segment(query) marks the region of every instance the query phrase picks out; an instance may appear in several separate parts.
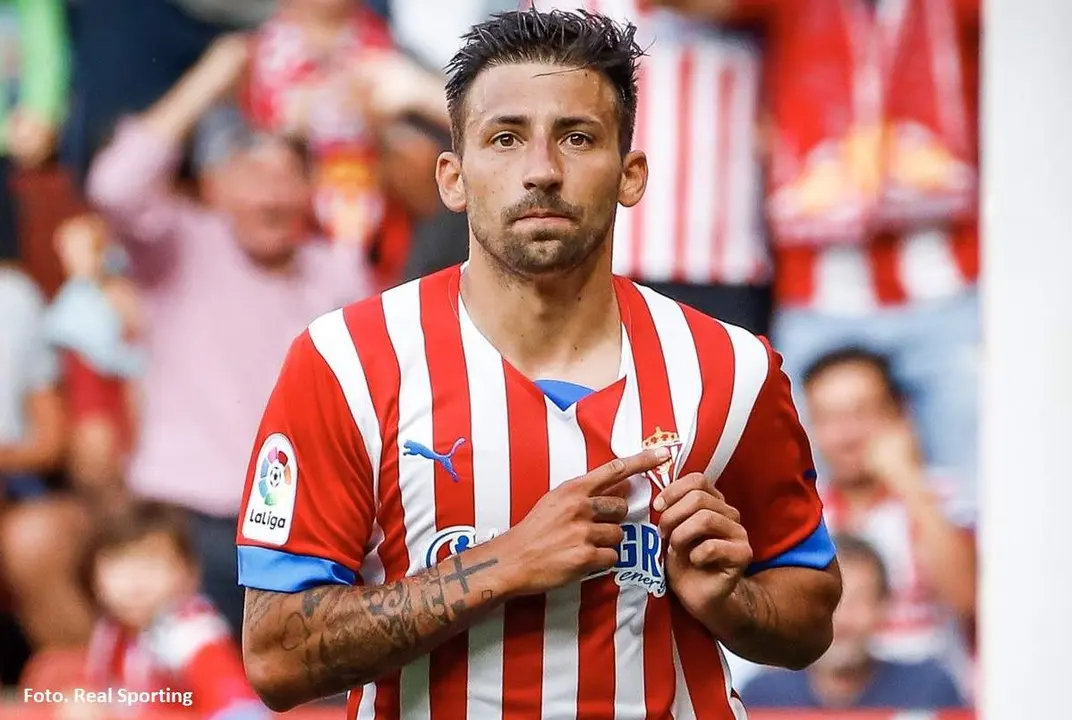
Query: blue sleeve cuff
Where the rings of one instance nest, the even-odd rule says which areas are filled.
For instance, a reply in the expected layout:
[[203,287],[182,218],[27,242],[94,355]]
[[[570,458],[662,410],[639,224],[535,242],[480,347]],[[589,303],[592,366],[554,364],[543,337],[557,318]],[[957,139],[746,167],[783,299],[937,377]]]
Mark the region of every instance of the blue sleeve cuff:
[[245,587],[276,592],[299,592],[313,587],[330,584],[353,585],[356,579],[355,573],[341,564],[321,558],[291,554],[282,551],[252,546],[238,546],[238,584]]
[[771,559],[751,565],[748,570],[749,576],[764,570],[780,567],[803,567],[821,570],[826,568],[836,559],[836,549],[823,519],[818,526],[810,536],[793,548]]

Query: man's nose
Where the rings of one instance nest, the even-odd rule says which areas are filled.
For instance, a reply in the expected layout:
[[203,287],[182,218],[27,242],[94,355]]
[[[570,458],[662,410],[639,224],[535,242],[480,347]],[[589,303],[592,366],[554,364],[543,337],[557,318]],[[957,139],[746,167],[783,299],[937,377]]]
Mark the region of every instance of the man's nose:
[[526,149],[526,164],[523,182],[526,190],[556,190],[562,185],[562,171],[561,156],[556,145],[550,141],[536,141],[529,143]]

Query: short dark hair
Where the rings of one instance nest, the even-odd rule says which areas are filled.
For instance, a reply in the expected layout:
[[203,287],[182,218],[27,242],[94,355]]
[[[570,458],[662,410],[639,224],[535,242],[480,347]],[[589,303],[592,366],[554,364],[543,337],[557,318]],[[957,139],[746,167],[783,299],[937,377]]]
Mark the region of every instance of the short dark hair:
[[891,591],[888,570],[884,561],[872,544],[862,538],[852,534],[844,533],[835,535],[833,541],[837,551],[838,558],[842,561],[846,559],[860,560],[873,566],[877,575],[879,586],[880,597],[887,598]]
[[96,596],[95,579],[98,562],[102,555],[125,548],[158,533],[166,535],[171,541],[179,555],[192,565],[198,564],[188,523],[188,515],[185,510],[172,504],[156,501],[135,501],[128,507],[100,519],[82,553],[82,561],[79,568],[79,580],[83,590],[92,598]]
[[886,389],[893,400],[899,404],[903,403],[905,395],[900,385],[894,377],[889,359],[884,355],[856,346],[847,346],[824,354],[807,366],[803,374],[803,383],[806,388],[828,371],[847,365],[862,365],[872,368],[879,374]]
[[447,66],[446,94],[451,123],[452,141],[456,152],[461,152],[465,117],[465,99],[469,89],[481,71],[491,66],[531,62],[580,68],[592,68],[601,72],[614,86],[618,101],[620,146],[623,156],[631,149],[636,116],[638,59],[645,54],[635,41],[636,26],[631,23],[619,25],[606,16],[581,10],[570,12],[558,10],[543,12],[534,9],[501,13],[475,26],[462,37],[463,45]]

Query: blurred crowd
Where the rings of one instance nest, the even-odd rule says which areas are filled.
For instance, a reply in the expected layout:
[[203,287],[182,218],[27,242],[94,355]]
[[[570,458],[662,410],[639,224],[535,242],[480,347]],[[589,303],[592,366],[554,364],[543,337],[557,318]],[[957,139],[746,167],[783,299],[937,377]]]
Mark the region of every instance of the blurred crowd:
[[[516,0],[0,0],[0,508],[0,664],[7,686],[47,677],[69,661],[97,682],[196,687],[208,710],[260,711],[243,682],[237,643],[242,611],[234,538],[240,494],[260,413],[291,340],[315,315],[465,259],[467,221],[443,209],[432,177],[438,152],[451,147],[441,73],[467,28],[492,13],[518,8]],[[836,534],[845,588],[830,652],[806,672],[774,671],[731,658],[737,688],[749,707],[934,709],[972,705],[975,660],[977,363],[980,349],[977,221],[979,0],[576,0],[534,3],[540,9],[580,7],[636,23],[643,57],[635,145],[650,156],[646,199],[618,217],[615,234],[615,270],[721,319],[771,337],[790,376],[814,449],[828,527]]]

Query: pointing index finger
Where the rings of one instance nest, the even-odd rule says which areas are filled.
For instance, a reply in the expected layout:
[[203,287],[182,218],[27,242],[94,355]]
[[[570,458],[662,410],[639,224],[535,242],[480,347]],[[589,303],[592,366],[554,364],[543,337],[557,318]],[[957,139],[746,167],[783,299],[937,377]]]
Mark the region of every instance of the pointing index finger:
[[624,458],[617,458],[599,467],[584,476],[584,484],[589,494],[594,495],[607,491],[631,476],[642,473],[655,468],[670,458],[670,452],[666,447],[646,450],[640,453]]

